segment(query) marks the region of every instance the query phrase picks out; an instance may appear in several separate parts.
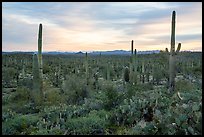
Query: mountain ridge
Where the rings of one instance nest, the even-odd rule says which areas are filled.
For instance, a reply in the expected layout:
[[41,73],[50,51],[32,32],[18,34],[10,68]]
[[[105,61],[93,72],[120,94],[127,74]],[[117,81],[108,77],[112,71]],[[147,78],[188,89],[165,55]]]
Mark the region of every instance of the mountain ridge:
[[[103,55],[131,55],[131,51],[123,50],[114,50],[110,51],[95,51],[87,52],[89,55],[98,55],[102,54]],[[82,55],[86,53],[86,52],[87,51],[68,52],[70,51],[44,51],[46,52],[42,52],[42,54],[49,54],[53,55],[62,54],[66,55],[64,54],[71,55],[69,54],[74,55]],[[12,51],[10,52],[6,51],[2,51],[2,54],[19,54],[17,53],[21,54],[20,53],[32,54],[38,52],[36,51]],[[160,53],[161,50],[148,50],[144,51],[137,51],[137,54],[155,54]],[[183,52],[203,52],[201,51],[180,51]]]

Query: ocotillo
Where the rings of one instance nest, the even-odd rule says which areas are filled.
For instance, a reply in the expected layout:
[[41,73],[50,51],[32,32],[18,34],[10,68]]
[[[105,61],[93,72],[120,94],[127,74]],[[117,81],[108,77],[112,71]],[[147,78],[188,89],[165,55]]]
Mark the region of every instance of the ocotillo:
[[169,58],[169,91],[172,92],[175,90],[175,79],[176,75],[175,68],[175,55],[179,52],[181,47],[181,43],[179,43],[176,52],[175,49],[175,23],[176,13],[177,12],[173,11],[172,16],[172,24],[171,39],[171,48],[169,53],[167,48],[166,47],[166,52],[168,52],[170,57]]

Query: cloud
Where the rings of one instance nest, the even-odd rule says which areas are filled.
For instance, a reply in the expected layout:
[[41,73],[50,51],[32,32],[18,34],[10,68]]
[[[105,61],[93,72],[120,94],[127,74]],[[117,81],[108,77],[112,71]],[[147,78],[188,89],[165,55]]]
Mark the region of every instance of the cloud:
[[2,34],[3,35],[2,50],[36,50],[38,27],[39,23],[43,23],[43,51],[51,51],[55,50],[60,51],[76,51],[85,50],[89,51],[94,50],[109,50],[120,49],[129,50],[130,48],[129,44],[131,40],[134,40],[138,50],[163,49],[170,43],[171,21],[171,14],[173,10],[176,10],[176,42],[187,43],[187,45],[182,48],[191,49],[200,47],[202,51],[202,42],[201,38],[202,34],[202,3],[198,2],[189,3],[187,2],[158,2],[160,3],[154,2],[124,2],[110,3],[105,2],[101,3],[83,2],[76,3],[74,2],[11,2],[9,3],[3,2],[2,7],[2,25],[3,29]]

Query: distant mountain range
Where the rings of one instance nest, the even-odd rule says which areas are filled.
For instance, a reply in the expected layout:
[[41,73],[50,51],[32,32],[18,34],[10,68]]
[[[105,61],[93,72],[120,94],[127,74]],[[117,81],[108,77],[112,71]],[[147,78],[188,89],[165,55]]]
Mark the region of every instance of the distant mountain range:
[[[119,50],[115,50],[111,51],[105,51],[101,52],[99,51],[95,51],[89,54],[97,55],[101,54],[100,53],[104,55],[131,55],[131,51]],[[149,54],[158,53],[161,51],[157,50],[152,50],[150,51],[137,51],[137,54]]]
[[[99,54],[104,55],[131,55],[131,51],[121,50],[115,50],[111,51],[96,51],[88,52],[89,55],[101,55]],[[67,52],[55,51],[51,51],[49,52],[43,52],[43,54],[58,55],[56,54],[71,55],[82,55],[86,53],[81,51],[77,52]],[[146,51],[137,51],[137,54],[152,54],[156,53],[154,54],[160,53],[160,50],[150,50]],[[31,54],[35,53],[37,51],[33,52],[23,52],[19,51],[7,52],[2,51],[2,54],[16,54],[20,53]],[[182,51],[185,52],[192,52],[190,51]]]
[[[119,50],[114,50],[112,51],[98,51],[88,52],[89,55],[101,55],[99,54],[106,55],[130,55],[131,53],[131,51]],[[43,52],[43,54],[54,54],[52,55],[61,54],[74,54],[81,55],[86,53],[81,51],[79,52],[65,52],[55,51],[52,51],[48,52]],[[158,53],[161,51],[157,50],[151,50],[149,51],[137,51],[137,54],[149,54]],[[15,51],[13,52],[2,52],[2,54],[11,54],[16,53],[14,54],[19,53],[23,53],[32,54],[36,52],[37,51],[33,52],[25,52]]]

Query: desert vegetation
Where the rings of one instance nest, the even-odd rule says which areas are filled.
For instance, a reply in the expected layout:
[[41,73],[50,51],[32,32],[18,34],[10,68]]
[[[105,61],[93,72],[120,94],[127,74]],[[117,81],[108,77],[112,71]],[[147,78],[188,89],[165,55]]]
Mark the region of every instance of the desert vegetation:
[[127,56],[113,55],[92,55],[88,53],[75,54],[71,55],[47,55],[42,53],[42,44],[43,28],[42,24],[39,25],[38,42],[38,53],[8,53],[2,54],[2,134],[7,135],[79,135],[83,134],[94,135],[202,135],[202,52],[181,52],[181,43],[179,43],[175,52],[175,18],[176,14],[173,10],[172,18],[171,49],[162,50],[157,54],[137,54],[137,49],[134,49],[134,44],[137,45],[136,41],[130,41],[130,46],[131,54]]

